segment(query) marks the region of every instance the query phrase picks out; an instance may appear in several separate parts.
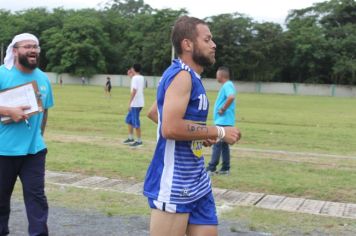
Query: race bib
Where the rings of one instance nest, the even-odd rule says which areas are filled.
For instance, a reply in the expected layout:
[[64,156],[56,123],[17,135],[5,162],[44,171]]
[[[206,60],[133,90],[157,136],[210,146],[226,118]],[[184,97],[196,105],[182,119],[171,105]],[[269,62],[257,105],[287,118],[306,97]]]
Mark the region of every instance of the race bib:
[[203,141],[197,140],[193,140],[191,144],[191,149],[193,153],[197,158],[201,158],[203,155]]

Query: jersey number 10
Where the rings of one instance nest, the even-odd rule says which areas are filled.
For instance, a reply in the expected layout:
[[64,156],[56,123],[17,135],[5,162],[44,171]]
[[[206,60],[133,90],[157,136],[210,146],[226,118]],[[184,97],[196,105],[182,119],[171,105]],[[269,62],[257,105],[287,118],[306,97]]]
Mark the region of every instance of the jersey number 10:
[[200,94],[199,97],[199,105],[198,110],[207,110],[208,106],[208,100],[205,94]]

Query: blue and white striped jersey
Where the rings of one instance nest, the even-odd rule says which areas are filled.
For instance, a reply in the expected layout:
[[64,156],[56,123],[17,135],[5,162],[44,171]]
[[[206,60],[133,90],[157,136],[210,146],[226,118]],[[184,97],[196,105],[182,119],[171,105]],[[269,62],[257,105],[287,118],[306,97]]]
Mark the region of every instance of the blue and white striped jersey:
[[155,152],[152,160],[147,172],[144,185],[144,195],[155,200],[167,203],[176,204],[186,204],[197,200],[211,191],[211,181],[205,170],[204,163],[204,158],[202,154],[202,141],[177,141],[163,138],[161,132],[162,112],[166,91],[175,77],[180,71],[185,70],[190,73],[192,82],[192,87],[190,99],[184,117],[184,119],[193,121],[197,123],[205,124],[207,119],[209,106],[205,90],[199,75],[186,65],[180,59],[176,59],[164,73],[159,83],[157,91],[158,123],[157,132],[158,136],[158,140]]

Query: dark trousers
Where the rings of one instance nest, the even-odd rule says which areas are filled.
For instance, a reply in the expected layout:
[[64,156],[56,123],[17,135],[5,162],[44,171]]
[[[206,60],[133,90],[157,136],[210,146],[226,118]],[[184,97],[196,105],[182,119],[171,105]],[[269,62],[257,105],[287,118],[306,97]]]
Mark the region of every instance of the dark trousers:
[[222,165],[220,170],[222,171],[226,171],[230,170],[230,153],[229,144],[223,141],[220,141],[213,145],[212,150],[212,156],[208,166],[207,169],[208,170],[213,172],[216,171],[216,167],[219,163],[220,157],[222,153]]
[[48,205],[44,190],[45,168],[45,160],[47,152],[47,148],[35,154],[31,154],[24,156],[11,157],[7,156],[0,156],[0,236],[9,234],[9,230],[8,226],[10,211],[10,201],[11,197],[17,177],[19,177],[22,183],[24,201],[29,225],[28,231],[30,236],[43,236],[48,235],[47,221],[48,215]]

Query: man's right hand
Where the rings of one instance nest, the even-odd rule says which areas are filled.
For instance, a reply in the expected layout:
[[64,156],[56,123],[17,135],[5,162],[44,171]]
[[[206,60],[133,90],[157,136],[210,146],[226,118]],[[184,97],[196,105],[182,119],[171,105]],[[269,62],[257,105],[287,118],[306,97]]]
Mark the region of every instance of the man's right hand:
[[14,122],[18,122],[20,121],[28,118],[28,116],[29,115],[25,114],[25,110],[32,108],[29,106],[18,106],[20,107],[15,107],[9,108],[9,115]]
[[225,127],[227,126],[223,127],[225,131],[225,135],[223,139],[223,141],[229,144],[233,144],[237,142],[241,139],[241,133],[239,129],[235,127]]

